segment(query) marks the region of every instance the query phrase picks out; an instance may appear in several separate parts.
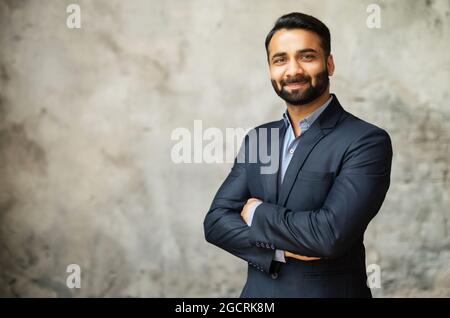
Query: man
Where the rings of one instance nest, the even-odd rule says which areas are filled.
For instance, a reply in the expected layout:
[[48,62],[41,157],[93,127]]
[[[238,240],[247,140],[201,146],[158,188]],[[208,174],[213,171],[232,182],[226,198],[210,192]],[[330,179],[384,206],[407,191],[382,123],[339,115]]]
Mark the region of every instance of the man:
[[[266,48],[272,85],[276,93],[286,102],[287,108],[282,120],[271,122],[256,128],[256,141],[247,135],[243,144],[245,163],[236,160],[230,173],[218,191],[204,220],[204,228],[206,240],[247,261],[249,276],[240,297],[372,297],[366,282],[365,253],[363,238],[366,227],[379,210],[389,187],[392,153],[390,137],[385,131],[354,116],[343,109],[335,95],[330,95],[329,78],[334,72],[333,57],[330,53],[330,34],[328,28],[316,18],[300,13],[290,13],[279,18],[266,38]],[[276,173],[262,173],[263,161],[248,162],[249,150],[261,145],[263,138],[267,139],[268,149],[273,142],[279,144],[279,165]],[[265,138],[264,129],[279,132],[279,138]],[[270,153],[274,159],[278,153]]]

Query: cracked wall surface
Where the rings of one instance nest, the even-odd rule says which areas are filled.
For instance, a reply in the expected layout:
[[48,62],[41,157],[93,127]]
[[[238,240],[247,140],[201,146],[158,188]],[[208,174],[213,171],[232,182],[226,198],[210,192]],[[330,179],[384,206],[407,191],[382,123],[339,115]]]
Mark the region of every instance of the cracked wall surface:
[[[367,7],[372,1],[286,1],[229,0],[213,2],[204,0],[177,1],[111,0],[79,1],[1,0],[0,9],[0,297],[237,297],[245,283],[246,266],[244,262],[204,241],[202,222],[214,195],[230,168],[231,164],[176,164],[171,161],[172,131],[179,126],[193,131],[194,120],[201,119],[204,128],[251,127],[280,118],[285,108],[273,91],[269,80],[263,40],[276,19],[284,13],[299,11],[314,15],[327,24],[331,32],[336,71],[331,80],[332,89],[346,110],[387,130],[391,134],[394,150],[391,187],[379,215],[370,224],[365,236],[367,263],[380,265],[382,288],[372,290],[376,297],[450,296],[450,112],[448,88],[450,73],[450,2],[446,0],[408,1],[376,1],[381,9],[381,29],[371,29],[366,26]],[[82,26],[79,30],[66,28],[66,7],[71,3],[80,4]],[[66,285],[66,266],[77,263],[81,268],[81,289],[69,289]]]

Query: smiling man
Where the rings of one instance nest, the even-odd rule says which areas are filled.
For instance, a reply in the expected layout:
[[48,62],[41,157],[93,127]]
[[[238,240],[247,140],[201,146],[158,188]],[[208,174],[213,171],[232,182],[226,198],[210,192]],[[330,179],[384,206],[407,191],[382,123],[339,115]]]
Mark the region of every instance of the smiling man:
[[[204,220],[205,240],[248,262],[248,277],[240,297],[372,297],[366,282],[365,251],[363,243],[364,233],[369,223],[379,211],[389,187],[392,156],[390,137],[384,130],[362,120],[344,110],[336,96],[330,93],[329,77],[333,75],[334,63],[330,47],[330,34],[328,28],[316,18],[300,13],[290,13],[279,18],[267,36],[265,43],[272,85],[277,95],[285,101],[287,107],[282,119],[255,128],[257,141],[246,136],[241,150],[245,162],[236,160],[230,173],[218,191]],[[270,156],[280,158],[277,173],[261,174],[262,161],[248,163],[249,151],[262,143],[276,144],[280,152]],[[271,140],[263,130],[277,130],[279,138]]]

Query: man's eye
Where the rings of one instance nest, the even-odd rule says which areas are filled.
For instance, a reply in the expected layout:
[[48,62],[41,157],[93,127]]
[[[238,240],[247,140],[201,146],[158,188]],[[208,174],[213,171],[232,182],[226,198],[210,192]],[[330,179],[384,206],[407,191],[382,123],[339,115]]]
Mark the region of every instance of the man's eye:
[[311,60],[315,57],[312,55],[304,55],[306,56],[302,56],[302,60]]
[[273,61],[275,65],[276,64],[283,63],[285,60],[286,59],[280,58],[278,59],[276,59]]

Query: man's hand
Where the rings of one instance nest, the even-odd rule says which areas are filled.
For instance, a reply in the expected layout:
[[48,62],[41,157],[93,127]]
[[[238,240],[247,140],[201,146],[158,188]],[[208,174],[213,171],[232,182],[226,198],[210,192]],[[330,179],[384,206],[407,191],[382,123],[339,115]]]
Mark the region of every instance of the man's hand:
[[292,253],[288,251],[284,251],[284,255],[286,258],[291,257],[289,258],[293,258],[304,261],[309,261],[318,260],[322,258],[314,257],[310,257],[304,256],[297,254]]
[[255,198],[251,198],[249,199],[248,199],[241,212],[241,216],[247,224],[248,222],[248,215],[249,209],[251,205],[256,203],[259,202],[263,202],[260,200]]

